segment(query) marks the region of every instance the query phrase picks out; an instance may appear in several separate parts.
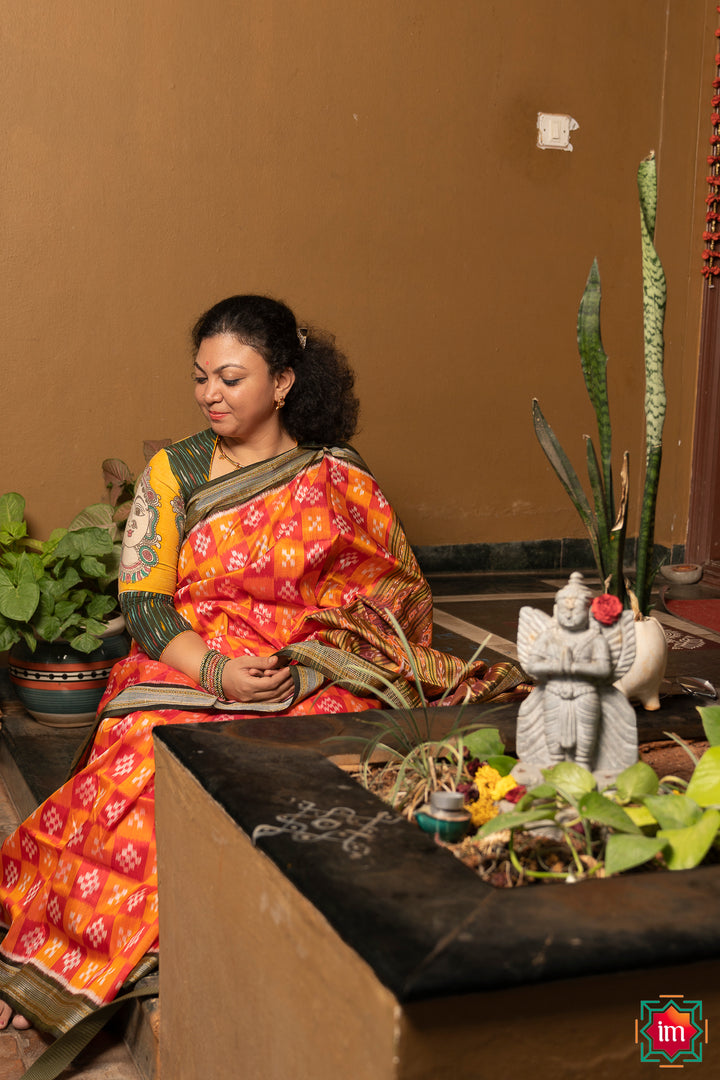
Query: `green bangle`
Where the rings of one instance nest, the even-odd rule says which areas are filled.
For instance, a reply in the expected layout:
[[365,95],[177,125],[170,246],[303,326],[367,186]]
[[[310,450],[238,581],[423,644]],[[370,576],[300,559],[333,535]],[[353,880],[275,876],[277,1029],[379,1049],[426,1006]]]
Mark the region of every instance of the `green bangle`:
[[230,657],[211,649],[206,652],[201,661],[198,680],[199,684],[209,693],[219,698],[223,697],[222,675],[224,668],[229,661]]

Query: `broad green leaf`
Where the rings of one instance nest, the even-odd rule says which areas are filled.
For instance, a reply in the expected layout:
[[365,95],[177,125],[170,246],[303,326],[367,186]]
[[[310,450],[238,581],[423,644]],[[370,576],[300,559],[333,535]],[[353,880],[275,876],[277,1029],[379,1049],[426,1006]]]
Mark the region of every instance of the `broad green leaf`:
[[633,805],[623,807],[628,815],[634,823],[642,829],[652,826],[657,826],[657,821],[649,811],[645,805]]
[[93,556],[84,556],[81,560],[81,570],[86,577],[93,578],[101,578],[105,576],[106,571],[103,563]]
[[693,775],[687,787],[686,794],[693,799],[702,807],[720,805],[720,746],[711,746],[703,755],[695,768]]
[[11,548],[16,545],[16,542],[24,539],[27,535],[27,524],[23,521],[14,521],[0,526],[0,552],[5,553],[6,549]]
[[646,762],[638,761],[618,775],[615,784],[618,795],[621,799],[636,800],[646,795],[655,795],[658,789],[659,779],[654,770]]
[[8,651],[20,638],[20,628],[15,624],[10,623],[0,614],[0,651]]
[[643,803],[662,829],[682,828],[695,823],[702,817],[702,810],[694,800],[686,795],[677,794],[669,795],[652,795],[644,798]]
[[25,499],[18,493],[11,492],[0,496],[0,527],[4,528],[8,528],[14,524],[23,521],[25,512]]
[[44,577],[39,583],[41,591],[55,601],[64,601],[68,595],[81,580],[80,576],[75,568],[69,567],[58,579],[48,576]]
[[545,780],[557,788],[558,792],[571,801],[575,801],[596,788],[596,781],[590,772],[584,768],[572,762],[561,762],[551,768],[542,770]]
[[599,824],[605,825],[617,831],[628,833],[640,833],[639,829],[622,807],[597,791],[591,791],[582,797],[579,802],[578,807],[581,816]]
[[700,714],[705,734],[711,746],[720,746],[720,705],[698,707],[697,711]]
[[76,531],[83,528],[91,527],[95,527],[107,529],[111,527],[113,523],[113,511],[111,506],[106,503],[95,503],[86,507],[74,517],[69,526],[69,531]]
[[640,835],[621,834],[610,834],[607,840],[604,865],[606,876],[616,874],[640,865],[650,860],[664,848],[665,841],[656,837],[647,837]]
[[6,618],[21,622],[27,622],[36,610],[40,596],[40,591],[29,558],[21,556],[16,565],[12,577],[4,570],[0,568],[0,611]]
[[76,613],[78,606],[68,599],[60,599],[55,605],[54,612],[63,622]]
[[107,530],[96,528],[84,528],[71,532],[67,532],[58,544],[55,552],[56,558],[80,558],[87,555],[100,555],[108,553],[112,550],[113,542]]
[[117,597],[113,595],[98,593],[91,599],[87,605],[86,610],[88,617],[101,620],[117,606]]
[[69,639],[69,642],[72,648],[80,652],[87,653],[93,652],[100,647],[101,641],[95,634],[84,632]]
[[525,797],[529,797],[532,799],[543,799],[554,798],[557,793],[557,789],[554,784],[542,783],[530,789]]
[[670,870],[691,869],[701,863],[717,835],[720,824],[720,811],[710,809],[705,811],[700,821],[684,828],[663,830],[658,832],[657,838],[664,840],[668,847],[665,853],[665,860]]
[[464,742],[472,760],[476,758],[481,761],[485,761],[489,756],[503,756],[504,748],[504,743],[499,734],[498,728],[478,728],[464,736]]
[[525,811],[509,811],[505,813],[501,813],[483,825],[475,835],[480,838],[505,829],[521,829],[534,822],[552,818],[546,809]]
[[517,759],[506,755],[493,755],[486,759],[488,765],[495,769],[502,777],[509,775],[517,763]]
[[33,620],[33,626],[38,636],[44,641],[51,642],[57,640],[61,632],[61,625],[60,620],[54,615],[42,614]]

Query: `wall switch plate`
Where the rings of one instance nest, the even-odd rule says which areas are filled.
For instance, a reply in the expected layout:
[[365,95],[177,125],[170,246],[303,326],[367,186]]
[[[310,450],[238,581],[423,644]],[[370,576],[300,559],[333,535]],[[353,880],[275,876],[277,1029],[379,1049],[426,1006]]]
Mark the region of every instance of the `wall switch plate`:
[[571,131],[578,129],[579,125],[573,118],[565,114],[552,114],[538,113],[537,118],[538,139],[537,146],[542,149],[553,148],[572,152],[573,148],[570,142],[570,135]]

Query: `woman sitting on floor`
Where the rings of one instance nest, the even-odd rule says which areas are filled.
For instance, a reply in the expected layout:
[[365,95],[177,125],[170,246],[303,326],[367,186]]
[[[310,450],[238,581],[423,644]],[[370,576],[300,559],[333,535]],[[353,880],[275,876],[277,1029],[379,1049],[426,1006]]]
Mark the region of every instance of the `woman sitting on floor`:
[[431,649],[432,597],[397,519],[359,455],[345,443],[355,430],[357,407],[350,367],[328,338],[299,330],[288,307],[265,297],[239,296],[220,302],[199,319],[193,331],[195,398],[210,427],[156,454],[141,478],[126,530],[119,581],[122,608],[134,641],[130,655],[114,667],[99,712],[99,725],[86,763],[3,844],[0,912],[8,929],[0,953],[0,1027],[35,1025],[58,1036],[156,966],[158,942],[152,730],[156,725],[226,720],[261,713],[292,716],[373,709],[380,704],[372,689],[387,695],[386,679],[399,689],[391,698],[419,703],[408,660],[388,614],[403,628],[427,698],[434,699],[469,677],[473,701],[509,692],[521,676],[510,664],[475,664],[469,674],[461,660]]

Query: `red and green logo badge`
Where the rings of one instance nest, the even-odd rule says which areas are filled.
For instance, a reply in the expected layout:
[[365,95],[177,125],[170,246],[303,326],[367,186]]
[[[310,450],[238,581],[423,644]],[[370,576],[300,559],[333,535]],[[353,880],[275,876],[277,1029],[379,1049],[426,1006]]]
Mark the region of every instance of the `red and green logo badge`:
[[702,1022],[702,1001],[685,1001],[683,995],[660,995],[656,1001],[641,1001],[641,1017],[636,1022],[636,1043],[640,1043],[642,1061],[666,1066],[683,1067],[686,1062],[700,1062],[702,1058],[702,1045],[707,1042],[707,1021]]

